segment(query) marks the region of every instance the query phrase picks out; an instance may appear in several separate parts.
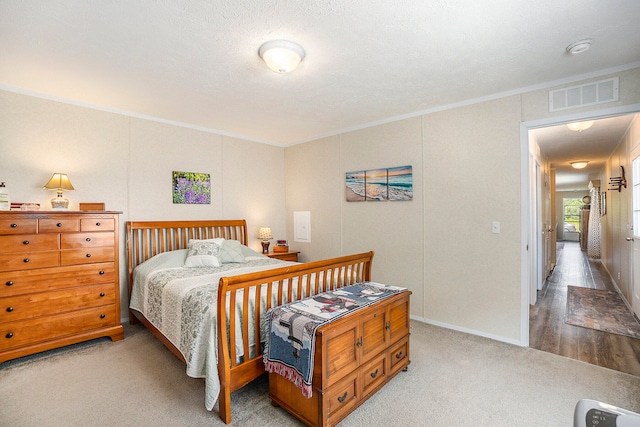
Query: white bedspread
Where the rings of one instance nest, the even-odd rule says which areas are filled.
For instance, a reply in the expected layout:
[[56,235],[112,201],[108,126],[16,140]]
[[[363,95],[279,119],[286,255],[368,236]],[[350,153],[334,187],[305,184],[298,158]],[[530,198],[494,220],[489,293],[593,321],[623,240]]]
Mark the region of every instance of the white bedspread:
[[[183,355],[187,363],[186,374],[194,378],[205,378],[206,386],[205,406],[208,410],[212,410],[218,398],[220,387],[217,364],[217,288],[221,277],[242,274],[281,267],[294,263],[286,262],[262,256],[246,257],[247,263],[235,263],[223,264],[219,267],[208,267],[188,268],[182,267],[188,250],[178,250],[160,254],[139,265],[134,271],[134,282],[131,297],[130,308],[142,313],[148,321],[164,335]],[[238,355],[242,356],[242,342],[237,342]]]

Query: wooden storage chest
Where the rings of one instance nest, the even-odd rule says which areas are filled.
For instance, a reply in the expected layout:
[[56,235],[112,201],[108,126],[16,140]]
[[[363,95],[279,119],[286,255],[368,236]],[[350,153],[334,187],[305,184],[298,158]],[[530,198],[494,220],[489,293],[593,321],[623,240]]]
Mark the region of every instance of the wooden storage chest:
[[348,415],[398,373],[409,365],[410,299],[410,292],[406,291],[349,314],[335,321],[321,327],[316,332],[315,356],[313,376],[313,395],[308,400],[294,384],[280,375],[269,373],[269,396],[274,404],[282,407],[309,426],[334,426]]

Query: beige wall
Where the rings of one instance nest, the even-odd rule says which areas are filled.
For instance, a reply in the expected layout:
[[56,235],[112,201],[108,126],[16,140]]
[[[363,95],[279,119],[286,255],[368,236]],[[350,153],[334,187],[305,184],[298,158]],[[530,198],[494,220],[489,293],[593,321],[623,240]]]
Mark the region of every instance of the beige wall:
[[[67,173],[76,190],[65,194],[70,200],[70,209],[78,209],[78,202],[105,202],[108,210],[122,211],[121,224],[128,220],[222,219],[245,218],[248,223],[250,246],[257,250],[262,249],[255,236],[260,225],[270,225],[275,236],[286,236],[284,177],[284,148],[277,147],[162,123],[134,118],[0,90],[0,180],[6,181],[13,202],[36,202],[46,210],[54,193],[41,189],[54,171]],[[172,204],[171,171],[211,173],[212,200],[210,205],[176,205]],[[124,251],[124,227],[122,227],[121,250],[121,290],[123,319],[128,317],[126,270]]]
[[[412,315],[418,319],[510,342],[521,342],[523,328],[527,327],[522,315],[522,253],[528,242],[522,240],[523,221],[521,183],[528,176],[521,166],[523,156],[527,156],[520,139],[521,122],[563,120],[577,112],[548,114],[548,88],[419,116],[289,147],[285,149],[149,120],[144,120],[0,90],[0,180],[7,181],[13,201],[47,203],[52,195],[41,188],[53,171],[67,172],[77,190],[69,195],[74,209],[79,201],[104,201],[108,209],[124,211],[123,220],[231,218],[248,218],[251,237],[260,225],[271,225],[276,238],[288,238],[293,249],[302,251],[301,259],[307,261],[375,249],[374,280],[405,286],[412,290]],[[412,164],[414,176],[414,200],[405,202],[345,202],[344,176],[346,171]],[[212,205],[196,206],[172,205],[169,176],[174,169],[210,173],[212,180]],[[581,109],[582,113],[640,103],[640,68],[619,73],[621,93],[619,102]],[[293,211],[311,211],[311,243],[293,242]],[[501,222],[501,234],[491,234],[491,221]],[[249,245],[259,249],[259,243],[254,238]]]
[[[521,182],[529,174],[520,167],[524,156],[519,129],[523,122],[559,122],[602,110],[619,108],[640,102],[640,68],[614,74],[620,77],[620,101],[556,113],[548,113],[548,91],[559,87],[542,89],[372,127],[286,148],[285,153],[288,227],[291,235],[293,210],[309,210],[312,218],[312,243],[291,244],[309,260],[372,249],[376,251],[373,280],[407,287],[413,291],[411,312],[413,317],[429,322],[516,343],[523,343],[523,332],[528,326],[524,307],[522,253],[530,242],[522,240],[523,218],[523,198]],[[344,176],[347,171],[393,166],[412,165],[414,172],[414,200],[410,202],[345,202]],[[501,234],[490,233],[492,221],[501,222]],[[601,76],[585,81],[600,80],[609,76]]]

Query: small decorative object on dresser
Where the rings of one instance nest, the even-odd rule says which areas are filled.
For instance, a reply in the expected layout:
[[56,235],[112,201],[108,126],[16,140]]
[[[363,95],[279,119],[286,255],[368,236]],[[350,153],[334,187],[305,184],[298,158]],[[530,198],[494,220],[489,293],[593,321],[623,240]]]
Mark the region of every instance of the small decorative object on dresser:
[[51,199],[52,208],[57,209],[64,209],[68,208],[69,204],[69,200],[63,197],[63,190],[69,191],[73,191],[75,190],[68,177],[67,174],[58,173],[54,173],[48,182],[44,185],[43,189],[53,190],[57,190],[57,196]]
[[25,211],[21,212],[0,212],[0,324],[0,362],[63,346],[101,337],[110,337],[113,341],[123,339],[123,328],[120,321],[119,282],[119,212],[74,212],[70,211],[50,212]]
[[269,244],[270,246],[269,240],[273,239],[271,228],[263,226],[259,229],[257,238],[262,241],[261,242],[263,251],[263,254],[267,254],[269,250]]

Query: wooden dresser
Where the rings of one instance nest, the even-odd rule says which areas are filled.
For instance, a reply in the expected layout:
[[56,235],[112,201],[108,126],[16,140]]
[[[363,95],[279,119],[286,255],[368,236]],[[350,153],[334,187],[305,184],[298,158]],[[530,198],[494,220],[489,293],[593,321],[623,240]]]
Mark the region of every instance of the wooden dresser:
[[301,390],[279,374],[269,373],[270,397],[274,405],[279,405],[309,426],[334,426],[348,415],[402,370],[409,366],[409,336],[410,292],[406,291],[398,294],[341,318],[319,328],[316,332],[316,341],[313,380],[313,396],[309,399],[303,396]]
[[0,212],[0,362],[51,349],[100,337],[109,336],[113,341],[123,339],[123,328],[120,321],[119,282],[119,212],[102,212],[56,211],[35,212]]

